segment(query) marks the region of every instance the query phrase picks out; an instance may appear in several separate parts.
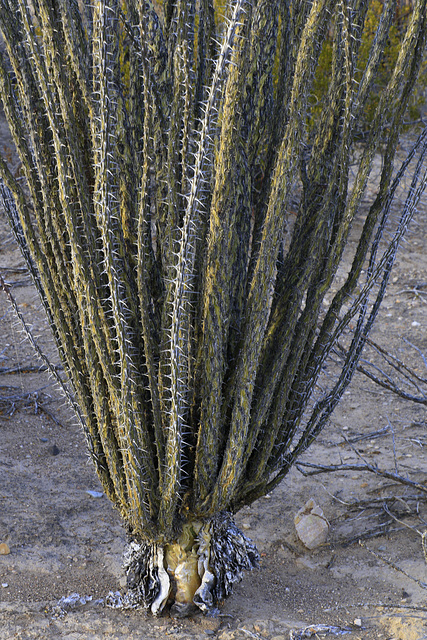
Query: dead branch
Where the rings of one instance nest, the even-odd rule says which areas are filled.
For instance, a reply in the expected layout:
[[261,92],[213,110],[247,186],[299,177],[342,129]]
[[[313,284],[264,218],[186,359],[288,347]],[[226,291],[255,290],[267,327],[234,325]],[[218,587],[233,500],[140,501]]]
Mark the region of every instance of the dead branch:
[[370,553],[378,559],[386,564],[395,570],[401,573],[418,584],[422,588],[427,590],[427,583],[425,583],[420,580],[409,574],[403,569],[397,565],[392,561],[384,557],[384,556],[369,548],[360,540],[359,542],[360,546]]
[[[382,469],[365,461],[362,463],[348,464],[326,465],[304,462],[298,462],[296,465],[297,469],[306,477],[323,473],[342,471],[368,471],[378,476],[386,478],[398,483],[405,485],[423,492],[425,494],[427,494],[427,487],[420,483],[404,477],[399,474]],[[309,468],[313,470],[308,472],[303,468]]]

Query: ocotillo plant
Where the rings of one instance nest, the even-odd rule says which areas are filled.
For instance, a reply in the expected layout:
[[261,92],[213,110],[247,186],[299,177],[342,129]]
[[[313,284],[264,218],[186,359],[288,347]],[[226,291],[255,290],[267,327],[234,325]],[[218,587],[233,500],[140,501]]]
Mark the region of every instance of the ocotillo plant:
[[[160,6],[148,0],[1,0],[0,25],[7,52],[0,59],[0,89],[5,113],[22,163],[19,178],[1,160],[3,205],[42,299],[69,380],[60,380],[81,421],[95,467],[106,493],[125,521],[130,539],[126,560],[128,606],[144,605],[156,614],[171,599],[182,613],[193,603],[206,612],[227,595],[243,570],[257,563],[256,547],[235,527],[231,514],[273,489],[321,431],[350,381],[381,301],[399,243],[426,185],[427,130],[420,135],[404,163],[394,170],[399,133],[424,54],[427,30],[426,0],[415,0],[395,65],[380,95],[370,131],[360,147],[356,137],[368,97],[378,90],[375,80],[396,8],[395,0],[386,0],[366,64],[359,66],[359,51],[369,0],[233,0],[220,18],[213,0],[165,0]],[[320,117],[310,119],[314,78],[326,33],[333,41],[328,86]],[[354,219],[360,213],[375,155],[382,149],[383,161],[377,193],[353,231],[352,251],[348,242]],[[398,214],[391,206],[408,166],[413,177]],[[339,370],[328,365],[330,355],[346,335],[348,347]],[[350,266],[340,284],[335,275],[345,259]]]

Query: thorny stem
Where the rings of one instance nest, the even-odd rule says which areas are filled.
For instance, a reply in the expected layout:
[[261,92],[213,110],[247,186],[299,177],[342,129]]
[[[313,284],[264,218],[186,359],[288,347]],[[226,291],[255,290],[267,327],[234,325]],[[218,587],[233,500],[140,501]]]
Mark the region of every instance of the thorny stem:
[[[119,510],[134,540],[170,545],[189,521],[207,522],[221,512],[234,511],[272,489],[320,433],[354,374],[384,295],[398,247],[426,188],[427,129],[422,133],[397,172],[394,165],[401,127],[422,64],[427,35],[427,0],[416,0],[401,33],[399,52],[390,68],[356,165],[354,182],[350,180],[350,165],[361,131],[366,130],[366,106],[374,93],[398,0],[385,1],[374,39],[366,35],[370,3],[326,0],[229,0],[224,19],[214,1],[169,1],[103,0],[92,5],[76,0],[1,0],[0,27],[6,50],[0,50],[0,97],[22,165],[23,178],[16,178],[0,156],[1,200],[43,302],[72,390],[67,392],[84,425],[94,463],[110,499]],[[378,194],[369,205],[360,228],[352,225],[362,209],[374,161],[384,147]],[[322,378],[343,338],[349,345],[333,378]],[[317,96],[321,115],[315,116],[312,98],[319,72],[328,78],[324,95]],[[326,73],[318,65],[325,42],[331,45],[331,61]],[[343,284],[337,287],[336,274],[344,259],[352,264]],[[401,197],[401,216],[394,216],[393,199]],[[350,256],[349,235],[353,228],[357,248]],[[407,189],[401,182],[407,172],[413,176]],[[337,292],[331,302],[325,302],[333,284]],[[370,50],[364,61],[361,44]]]

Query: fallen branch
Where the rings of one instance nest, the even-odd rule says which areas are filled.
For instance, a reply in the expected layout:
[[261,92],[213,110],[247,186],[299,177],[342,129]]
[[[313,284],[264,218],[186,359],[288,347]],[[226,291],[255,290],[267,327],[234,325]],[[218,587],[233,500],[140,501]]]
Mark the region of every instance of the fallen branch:
[[[404,477],[399,474],[380,469],[376,465],[372,465],[365,461],[362,463],[348,464],[326,465],[304,462],[298,462],[296,465],[297,469],[306,477],[323,473],[342,471],[368,471],[378,476],[393,480],[398,483],[414,488],[427,494],[427,487],[420,483]],[[303,468],[309,468],[313,470],[308,472]]]
[[8,267],[0,266],[0,271],[2,275],[6,274],[17,273],[28,274],[29,272],[27,267]]
[[[342,627],[321,624],[317,625],[310,625],[302,629],[296,630],[290,630],[289,636],[290,640],[302,640],[313,637],[317,638],[321,637],[318,634],[324,635],[329,634],[337,635],[341,635],[352,632],[353,628],[346,627]],[[359,629],[361,627],[356,627]]]
[[51,401],[51,397],[45,393],[41,393],[48,385],[45,386],[34,391],[27,392],[23,392],[16,387],[10,387],[0,386],[0,418],[6,419],[10,419],[18,410],[33,407],[35,414],[43,413],[52,419],[58,426],[63,426],[54,415],[44,404]]
[[[417,374],[415,370],[397,357],[378,344],[367,336],[364,341],[381,356],[393,372],[397,373],[403,377],[405,384],[411,386],[416,390],[416,394],[410,392],[402,387],[402,384],[379,366],[366,359],[360,359],[357,370],[381,387],[397,395],[403,399],[412,401],[419,404],[427,404],[427,391],[421,386],[427,384],[427,379]],[[340,343],[337,347],[336,352],[341,359],[346,355],[347,349]],[[408,344],[416,350],[422,358],[425,366],[426,360],[420,349],[405,339]]]
[[370,440],[376,438],[383,437],[381,436],[386,435],[389,430],[390,427],[388,425],[377,431],[353,437],[348,439],[348,442],[353,444],[359,442],[366,440]]
[[401,573],[418,584],[422,589],[427,589],[427,583],[422,582],[422,581],[409,574],[403,569],[397,565],[392,561],[379,554],[375,551],[369,548],[360,540],[359,543],[360,546],[380,560],[395,570]]
[[[17,365],[10,367],[0,367],[0,375],[12,375],[19,374],[36,373],[40,373],[45,372],[49,370],[47,366],[43,365]],[[63,369],[62,365],[53,365],[56,371],[62,371]]]
[[375,603],[377,604],[367,605],[368,606],[374,606],[380,608],[404,609],[422,612],[426,612],[427,611],[427,607],[413,605],[395,604],[379,604]]
[[390,533],[396,533],[402,530],[403,527],[396,528],[391,530],[389,529],[386,530],[384,529],[390,525],[391,521],[390,520],[361,534],[352,536],[353,537],[339,539],[325,545],[331,547],[335,548],[338,546],[344,548],[362,540],[372,539],[383,536],[386,532],[389,536]]

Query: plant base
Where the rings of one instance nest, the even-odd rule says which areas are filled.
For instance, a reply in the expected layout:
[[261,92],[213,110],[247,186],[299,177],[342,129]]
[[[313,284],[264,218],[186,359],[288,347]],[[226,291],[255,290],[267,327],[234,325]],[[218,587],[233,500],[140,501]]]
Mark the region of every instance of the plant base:
[[229,513],[222,513],[215,516],[207,523],[192,521],[183,526],[181,535],[175,543],[162,546],[155,543],[131,541],[125,554],[124,565],[127,581],[127,593],[122,598],[117,594],[111,594],[107,605],[128,608],[147,608],[153,615],[158,615],[168,602],[171,606],[171,614],[177,617],[188,616],[198,610],[210,615],[216,615],[218,604],[232,592],[233,585],[241,580],[244,569],[251,570],[258,566],[259,556],[255,544],[238,529]]

